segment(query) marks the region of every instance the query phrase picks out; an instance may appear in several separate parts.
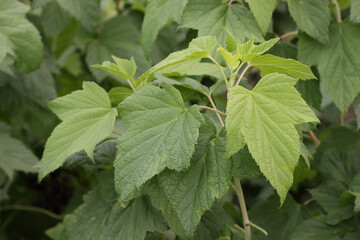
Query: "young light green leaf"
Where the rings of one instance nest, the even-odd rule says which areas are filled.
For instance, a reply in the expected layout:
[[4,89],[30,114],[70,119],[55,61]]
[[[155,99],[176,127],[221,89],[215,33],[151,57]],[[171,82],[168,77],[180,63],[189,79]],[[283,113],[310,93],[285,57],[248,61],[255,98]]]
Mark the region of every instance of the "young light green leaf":
[[316,1],[308,0],[304,0],[300,1],[296,0],[286,0],[288,4],[290,13],[293,18],[297,24],[298,28],[308,34],[312,37],[325,44],[329,42],[329,38],[328,29],[331,19],[328,0],[320,0]]
[[360,1],[358,0],[351,0],[350,15],[350,20],[354,22],[355,23],[360,23]]
[[254,40],[252,37],[250,40],[243,44],[238,44],[237,49],[239,56],[244,63],[248,62],[257,57],[261,55],[270,49],[278,42],[280,38],[274,38],[257,45],[254,44]]
[[291,187],[293,179],[293,171],[297,163],[300,153],[299,136],[294,125],[307,122],[318,122],[317,118],[301,97],[294,87],[296,80],[285,75],[274,73],[262,78],[252,91],[250,91],[240,86],[232,87],[229,92],[229,98],[227,107],[226,130],[227,143],[226,152],[227,157],[229,157],[243,147],[246,141],[250,152],[259,166],[261,171],[277,191],[280,197],[281,202],[284,202],[288,189]]
[[109,97],[104,89],[92,82],[83,82],[83,90],[76,91],[71,94],[56,99],[49,103],[49,106],[63,122],[56,127],[49,138],[45,146],[45,150],[40,165],[39,179],[44,178],[47,174],[61,166],[65,162],[66,158],[77,152],[84,150],[92,160],[93,152],[96,145],[110,135],[113,129],[115,120],[117,113],[116,109],[112,108]]
[[29,9],[29,7],[19,1],[7,0],[3,0],[0,4],[0,22],[2,23],[0,26],[0,40],[1,44],[0,57],[0,62],[2,62],[7,54],[15,55],[15,66],[20,72],[27,73],[32,71],[39,67],[41,63],[43,55],[43,46],[41,40],[40,34],[33,24],[32,24],[25,18],[25,14]]
[[310,79],[316,79],[315,75],[314,75],[309,67],[295,60],[291,59],[286,59],[282,58],[272,55],[266,55],[257,57],[250,61],[250,65],[256,67],[261,70],[262,76],[272,73],[276,73],[285,74],[292,77],[303,80]]
[[98,27],[99,27],[100,19],[100,0],[79,0],[75,1],[69,0],[56,0],[62,8],[63,8],[67,11],[78,20],[79,20],[86,29],[87,31],[91,32],[95,32]]
[[233,69],[237,67],[239,63],[239,56],[238,52],[233,55],[233,54],[222,47],[220,47],[216,50],[219,51],[223,58],[224,58],[230,69]]
[[185,231],[187,236],[192,236],[205,211],[210,209],[216,198],[220,198],[227,192],[231,178],[231,160],[224,159],[225,145],[225,138],[219,138],[213,139],[214,135],[202,135],[200,131],[200,137],[191,161],[191,167],[188,171],[179,173],[167,171],[159,176],[160,187],[162,188],[169,204],[179,218],[180,223]]
[[330,28],[330,44],[321,49],[318,60],[318,67],[321,79],[325,87],[326,91],[339,109],[345,113],[349,106],[360,92],[360,83],[359,79],[360,71],[360,50],[357,45],[360,40],[360,27],[351,24],[347,22],[333,24]]
[[9,178],[12,178],[13,172],[17,170],[27,172],[35,172],[39,171],[34,167],[38,162],[38,158],[20,141],[10,136],[10,134],[0,129],[0,168],[7,174]]
[[145,12],[144,20],[142,26],[142,44],[145,55],[147,59],[149,59],[154,43],[159,32],[162,28],[172,20],[176,21],[176,22],[180,23],[182,13],[186,5],[188,0],[159,0],[155,1],[149,1],[146,7]]
[[265,33],[268,29],[272,16],[272,14],[276,6],[277,1],[275,0],[247,0],[248,3],[263,33]]
[[197,59],[206,58],[210,57],[211,52],[217,44],[215,37],[208,36],[204,37],[200,37],[195,39],[191,41],[188,48],[177,52],[172,53],[165,59],[154,66],[137,79],[138,83],[144,80],[152,75],[156,72],[160,70],[175,64],[186,61],[191,60]]
[[247,39],[249,39],[254,35],[255,40],[259,42],[263,41],[262,34],[260,29],[252,13],[247,9],[245,7],[238,4],[234,4],[230,6],[226,2],[218,0],[191,0],[184,11],[181,26],[182,27],[194,28],[199,30],[199,36],[216,36],[220,43],[224,43],[227,35],[227,31],[231,33],[238,41],[243,42]]
[[182,170],[188,167],[190,163],[190,158],[194,150],[197,137],[198,137],[200,124],[204,121],[199,111],[198,106],[194,105],[187,109],[185,107],[180,92],[169,84],[163,83],[164,90],[154,86],[148,86],[136,92],[121,103],[118,108],[123,119],[130,127],[124,135],[119,138],[118,147],[119,151],[118,156],[114,163],[115,171],[115,185],[120,197],[120,201],[124,201],[138,188],[148,180],[161,172],[166,168],[172,169],[178,171]]
[[131,60],[123,59],[119,58],[115,56],[111,56],[115,62],[116,63],[114,63],[107,61],[103,62],[102,65],[92,65],[92,67],[105,70],[109,72],[122,78],[127,81],[131,81],[136,72],[137,67],[135,62],[133,58],[129,59]]

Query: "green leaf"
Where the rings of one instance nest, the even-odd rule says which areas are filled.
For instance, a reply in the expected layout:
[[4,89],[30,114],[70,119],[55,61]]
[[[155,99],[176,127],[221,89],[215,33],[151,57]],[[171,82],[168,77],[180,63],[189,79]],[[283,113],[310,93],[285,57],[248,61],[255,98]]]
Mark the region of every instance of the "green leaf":
[[133,94],[133,90],[130,89],[125,87],[113,87],[108,93],[112,105],[116,105],[116,106],[126,98],[132,95]]
[[275,0],[247,0],[248,3],[263,33],[265,33],[268,29],[272,16],[272,14],[276,6],[277,1]]
[[322,44],[308,35],[304,33],[300,32],[298,35],[299,40],[298,45],[298,50],[297,59],[303,63],[307,65],[312,66],[317,64],[319,60],[320,54],[325,45]]
[[187,109],[185,107],[179,91],[169,84],[163,83],[164,90],[153,86],[145,87],[123,101],[118,108],[125,123],[129,124],[130,128],[123,136],[119,138],[118,147],[119,151],[118,156],[114,163],[115,171],[115,185],[121,201],[127,199],[130,195],[133,192],[148,180],[161,172],[167,168],[179,171],[188,167],[190,163],[190,159],[195,147],[196,140],[199,134],[199,125],[204,121],[196,105],[192,106]]
[[244,63],[248,62],[261,55],[267,51],[275,45],[279,40],[279,38],[277,38],[271,39],[262,43],[258,45],[254,45],[254,40],[252,37],[250,40],[243,44],[238,44],[237,49],[240,58]]
[[302,99],[294,87],[296,80],[290,77],[281,74],[273,73],[262,78],[252,91],[250,91],[240,86],[232,87],[229,92],[229,98],[227,107],[226,130],[227,143],[226,154],[228,158],[243,147],[246,141],[250,152],[259,166],[261,171],[277,191],[280,197],[281,202],[284,202],[288,189],[291,187],[293,179],[293,172],[297,164],[300,152],[299,137],[294,125],[309,122],[319,122],[314,114]]
[[63,122],[56,127],[49,138],[45,146],[45,150],[40,165],[39,179],[44,178],[47,174],[61,166],[65,162],[66,158],[77,152],[84,150],[92,160],[93,158],[93,151],[96,145],[110,135],[113,129],[115,120],[117,113],[116,109],[111,108],[110,100],[106,92],[96,84],[92,82],[83,82],[83,90],[76,91],[69,95],[58,98],[48,104],[49,106]]
[[293,18],[297,24],[298,28],[308,34],[312,37],[325,44],[329,42],[329,38],[328,29],[331,19],[328,0],[319,0],[315,2],[311,0],[301,0],[303,1],[295,0],[286,0],[288,4],[290,13]]
[[114,190],[113,174],[106,172],[101,175],[100,184],[84,196],[84,203],[77,208],[72,214],[65,216],[63,223],[56,226],[58,231],[57,236],[61,236],[55,240],[66,240],[71,239],[78,240],[126,239],[144,239],[147,231],[163,231],[166,229],[164,225],[163,219],[159,211],[155,210],[145,198],[137,198],[128,208],[123,208],[117,203],[116,194]]
[[43,9],[43,11],[41,17],[41,23],[46,36],[49,37],[53,37],[57,35],[64,29],[66,25],[70,23],[71,19],[71,15],[67,12],[59,5],[57,1],[50,1]]
[[334,226],[329,225],[325,223],[325,216],[321,215],[316,217],[308,219],[298,226],[294,233],[290,237],[291,240],[305,240],[303,239],[310,240],[341,240],[340,236],[342,236],[347,232],[351,231],[353,227],[345,223]]
[[143,23],[142,28],[142,44],[145,55],[147,59],[149,59],[154,43],[159,32],[162,28],[172,20],[173,20],[179,23],[180,22],[182,13],[187,3],[187,0],[159,0],[157,1],[148,1],[148,3],[145,10],[145,14]]
[[354,210],[357,214],[360,210],[360,172],[357,172],[359,173],[355,176],[350,184],[350,191],[355,197],[355,203]]
[[21,72],[25,73],[30,72],[39,67],[43,56],[43,47],[40,35],[36,28],[25,18],[25,14],[29,9],[29,7],[18,1],[8,0],[3,0],[0,4],[0,22],[2,22],[0,29],[0,41],[1,45],[0,56],[0,62],[3,61],[7,54],[14,55],[15,61],[15,67]]
[[[214,77],[218,79],[222,79],[222,75],[219,69],[216,65],[212,63],[202,62],[198,61],[201,59],[198,59],[194,60],[190,60],[185,62],[181,62],[164,68],[157,72],[165,76],[203,76],[205,75]],[[223,71],[225,71],[225,67],[221,67]]]
[[335,178],[339,182],[346,186],[348,186],[357,173],[360,166],[360,159],[359,161],[360,153],[351,151],[344,152],[345,150],[338,152],[333,149],[327,151],[322,155],[321,160],[319,167],[319,171],[323,177],[330,180]]
[[[342,112],[346,112],[349,106],[360,92],[360,83],[357,78],[360,74],[360,69],[359,65],[360,61],[360,53],[357,44],[360,40],[360,28],[347,22],[331,24],[330,31],[330,44],[323,46],[314,45],[309,51],[313,51],[313,55],[304,59],[306,60],[312,58],[311,64],[317,63],[321,79],[324,85],[325,89],[329,96],[334,101],[336,105]],[[301,48],[299,46],[299,55],[304,56],[308,53],[301,51],[313,43],[305,39]]]
[[[130,17],[120,15],[110,19],[103,24],[99,35],[97,41],[93,41],[87,46],[86,55],[86,61],[88,65],[98,64],[107,61],[111,61],[113,55],[114,55],[120,58],[129,59],[133,57],[137,65],[138,73],[144,72],[151,66],[144,57],[143,52],[138,42],[140,38],[140,34]],[[109,75],[102,70],[90,68],[90,70],[97,80],[100,82]],[[128,71],[130,69],[124,69]]]
[[126,80],[127,81],[131,81],[133,78],[136,72],[136,64],[133,58],[129,59],[131,60],[123,59],[119,58],[115,56],[111,56],[115,62],[116,63],[114,63],[107,61],[103,62],[102,65],[92,65],[92,67],[93,67],[105,70]]
[[276,72],[281,74],[285,74],[292,77],[303,80],[310,79],[316,79],[316,78],[309,67],[295,60],[291,59],[286,59],[271,55],[264,55],[254,58],[256,59],[251,60],[250,65],[256,67],[261,70],[262,76],[272,73]]
[[9,178],[12,178],[13,172],[17,170],[27,172],[35,172],[39,171],[34,167],[38,162],[38,158],[20,141],[10,136],[10,134],[0,129],[0,168],[7,174]]
[[80,21],[87,31],[92,32],[96,32],[96,31],[99,26],[100,20],[100,0],[79,0],[75,1],[69,0],[56,0],[62,8],[63,8],[76,18],[79,22]]
[[313,80],[302,81],[298,81],[295,87],[300,93],[302,98],[307,102],[307,104],[315,108],[320,111],[321,107],[322,95],[320,91],[319,81],[312,79]]
[[200,37],[195,39],[191,41],[188,48],[183,50],[172,53],[165,59],[154,66],[137,79],[138,83],[146,79],[153,75],[154,73],[172,65],[186,61],[197,59],[206,58],[210,57],[211,52],[217,44],[216,38],[209,36],[204,37]]
[[172,85],[176,85],[188,88],[196,91],[201,93],[205,95],[209,95],[209,88],[203,85],[199,82],[193,79],[189,78],[181,78],[176,80],[169,78],[163,76],[159,74],[155,74],[156,78],[156,80],[152,83],[156,84],[160,83],[165,82]]
[[221,198],[228,190],[231,178],[231,160],[224,159],[225,147],[225,138],[214,138],[215,132],[214,126],[212,133],[206,129],[204,134],[200,128],[200,136],[194,153],[191,160],[191,168],[185,172],[166,171],[159,176],[159,180],[160,186],[163,190],[168,203],[174,211],[179,219],[179,221],[187,236],[192,236],[201,218],[205,211],[210,209],[216,198]]
[[232,156],[233,167],[232,168],[232,176],[233,176],[239,179],[240,181],[247,180],[257,177],[261,174],[260,170],[255,161],[252,157],[247,147],[246,147],[242,149],[238,152],[238,153]]
[[324,182],[321,185],[314,189],[309,190],[309,191],[316,201],[316,202],[320,204],[327,213],[326,218],[326,223],[333,225],[337,224],[344,220],[351,218],[354,214],[354,205],[352,200],[344,204],[340,202],[341,195],[346,191],[346,188],[340,183],[336,180]]
[[5,73],[0,71],[0,82],[5,80],[6,84],[0,88],[0,115],[14,127],[19,131],[25,126],[34,134],[42,139],[47,138],[55,126],[57,122],[56,116],[48,109],[47,103],[57,97],[53,75],[49,72],[49,67],[44,60],[40,68],[26,75],[15,72],[14,74]]
[[197,29],[199,30],[199,36],[216,36],[220,43],[224,43],[227,36],[227,31],[241,42],[245,42],[246,39],[249,39],[254,36],[255,40],[259,42],[263,41],[262,34],[260,29],[252,13],[247,9],[245,7],[238,4],[229,5],[223,1],[219,0],[193,0],[188,3],[183,15],[181,27],[185,27]]
[[350,15],[350,20],[354,22],[355,23],[360,23],[360,1],[358,0],[351,0]]
[[249,211],[249,217],[251,221],[264,229],[268,232],[269,236],[265,236],[262,232],[258,231],[253,231],[252,238],[258,240],[267,240],[271,235],[271,239],[282,240],[288,240],[290,235],[296,228],[300,224],[306,219],[310,217],[306,210],[299,204],[290,196],[286,200],[280,210],[278,204],[278,199],[276,195],[272,195],[270,198],[264,201],[257,202]]

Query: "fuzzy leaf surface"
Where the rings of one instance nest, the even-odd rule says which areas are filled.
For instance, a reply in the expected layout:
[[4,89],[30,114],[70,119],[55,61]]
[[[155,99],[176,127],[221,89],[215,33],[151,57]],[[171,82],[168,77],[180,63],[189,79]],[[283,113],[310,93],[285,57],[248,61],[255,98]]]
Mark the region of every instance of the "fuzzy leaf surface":
[[49,103],[49,106],[63,122],[56,127],[49,138],[45,146],[45,150],[41,161],[40,168],[39,179],[41,179],[51,172],[59,167],[65,162],[66,158],[75,153],[84,150],[92,160],[93,158],[93,151],[96,145],[110,135],[113,129],[117,113],[116,109],[112,108],[109,97],[106,91],[93,82],[83,82],[83,90],[76,91],[71,94],[56,99]]
[[281,202],[284,202],[287,192],[291,186],[293,181],[293,172],[297,164],[300,152],[299,137],[294,125],[307,122],[318,122],[317,118],[310,108],[306,104],[294,87],[296,83],[296,79],[281,74],[273,73],[262,78],[252,91],[250,91],[240,86],[232,87],[229,92],[229,98],[227,107],[226,130],[227,144],[226,155],[229,157],[235,153],[247,143],[250,152],[259,166],[261,171],[277,191],[280,197]]
[[186,109],[179,91],[169,84],[163,83],[163,89],[153,86],[145,87],[124,100],[118,107],[122,118],[130,127],[124,135],[119,138],[118,147],[119,152],[117,158],[114,163],[115,171],[115,185],[121,201],[125,200],[138,188],[147,181],[167,168],[178,171],[182,170],[188,167],[190,163],[190,158],[195,148],[195,145],[199,132],[200,123],[204,121],[199,111],[198,106],[194,105]]
[[188,236],[192,235],[206,210],[210,209],[216,197],[218,199],[225,195],[229,187],[231,176],[231,160],[224,158],[225,148],[225,139],[220,137],[214,140],[215,132],[206,131],[208,132],[200,132],[200,136],[194,153],[191,160],[191,166],[189,170],[182,172],[167,171],[159,176],[160,186],[163,190],[167,200],[177,216],[182,227]]

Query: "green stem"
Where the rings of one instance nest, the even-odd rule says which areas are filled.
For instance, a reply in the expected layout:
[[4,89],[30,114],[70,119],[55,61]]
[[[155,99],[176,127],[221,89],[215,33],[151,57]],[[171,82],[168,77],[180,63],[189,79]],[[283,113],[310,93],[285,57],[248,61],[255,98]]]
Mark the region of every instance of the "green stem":
[[219,69],[226,84],[228,90],[229,87],[229,84],[225,74],[220,65],[215,59],[210,56],[208,58],[216,64],[216,65]]
[[41,213],[55,219],[60,220],[63,218],[61,215],[58,215],[48,210],[42,208],[30,206],[18,205],[7,205],[9,206],[5,206],[0,209],[0,213],[2,211],[14,210],[29,211],[34,212]]
[[[208,95],[207,96],[210,102],[214,109],[215,110],[219,111],[216,107],[216,106],[210,94]],[[224,126],[224,123],[219,113],[218,112],[216,113],[222,126]]]
[[268,235],[267,231],[255,224],[251,222],[250,221],[250,226],[253,227],[261,232],[266,236],[268,236]]
[[210,110],[214,112],[218,113],[224,116],[225,118],[227,115],[225,113],[217,109],[206,106],[200,105],[199,108]]
[[341,23],[342,22],[341,11],[340,7],[337,0],[332,0],[332,3],[334,7],[335,15],[336,13],[337,22]]
[[[235,72],[233,76],[234,76],[234,78],[236,77],[239,71],[243,65],[245,63],[242,62],[238,67]],[[233,79],[230,83],[230,86],[233,86],[234,84],[234,80],[236,79]]]
[[244,76],[247,71],[250,67],[250,66],[248,63],[247,65],[239,77],[235,85],[235,86],[239,85],[239,84],[241,80]]
[[128,81],[130,86],[135,93],[136,91],[136,89],[134,85],[134,82],[136,82],[134,78],[132,76],[131,79]]
[[344,126],[344,121],[345,123],[344,117],[345,119],[345,115],[346,114],[342,113],[340,115],[340,125],[343,126]]
[[251,223],[249,219],[247,211],[246,204],[242,188],[240,182],[241,181],[237,178],[234,178],[234,184],[232,184],[236,194],[239,201],[241,211],[242,215],[245,233],[245,240],[251,240]]

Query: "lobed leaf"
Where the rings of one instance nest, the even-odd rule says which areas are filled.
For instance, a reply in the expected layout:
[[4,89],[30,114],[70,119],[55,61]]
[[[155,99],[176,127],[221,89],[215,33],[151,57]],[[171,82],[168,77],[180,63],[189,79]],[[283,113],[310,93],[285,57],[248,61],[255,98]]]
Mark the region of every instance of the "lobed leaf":
[[109,97],[104,89],[92,82],[83,82],[83,90],[76,91],[69,95],[58,98],[49,103],[51,110],[56,113],[63,122],[58,125],[53,131],[46,144],[42,159],[40,165],[39,179],[44,178],[47,174],[61,166],[65,162],[66,158],[77,152],[84,150],[92,160],[93,158],[93,151],[96,145],[110,135],[113,129],[117,113],[116,109],[112,108]]
[[151,178],[167,168],[179,171],[188,167],[190,163],[190,158],[194,150],[194,146],[199,133],[200,124],[204,121],[199,111],[198,106],[194,105],[187,109],[185,107],[180,92],[169,84],[163,83],[164,90],[153,86],[145,87],[123,101],[118,107],[121,117],[130,127],[126,133],[119,140],[118,145],[119,153],[114,163],[115,171],[115,183],[116,189],[120,196],[120,201],[124,201],[138,188]]
[[252,91],[250,91],[240,86],[232,87],[229,92],[229,98],[227,107],[226,130],[227,143],[226,150],[226,156],[229,157],[241,149],[247,143],[250,152],[259,166],[261,171],[277,191],[280,197],[281,202],[284,202],[288,189],[291,187],[293,179],[293,172],[297,163],[300,153],[299,136],[294,125],[307,122],[319,122],[314,114],[306,104],[294,87],[296,80],[285,75],[274,73],[262,78]]

